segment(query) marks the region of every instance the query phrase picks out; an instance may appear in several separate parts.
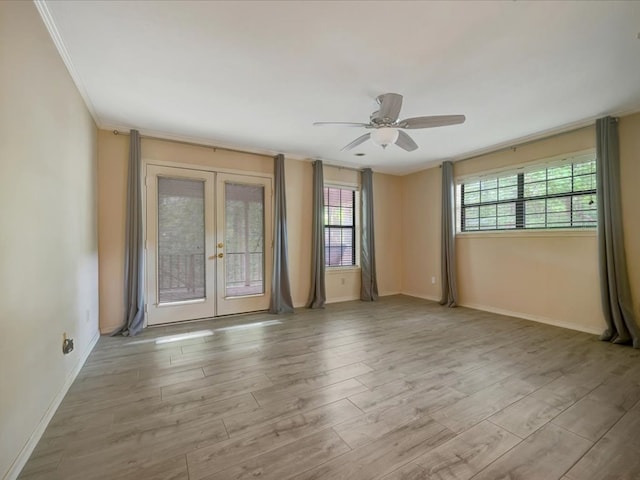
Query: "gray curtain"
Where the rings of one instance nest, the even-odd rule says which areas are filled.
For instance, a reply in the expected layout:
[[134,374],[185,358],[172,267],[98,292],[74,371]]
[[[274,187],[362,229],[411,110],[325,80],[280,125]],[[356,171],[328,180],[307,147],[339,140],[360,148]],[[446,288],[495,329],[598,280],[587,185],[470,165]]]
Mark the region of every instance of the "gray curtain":
[[361,192],[362,212],[361,245],[361,291],[360,298],[364,301],[374,301],[378,299],[378,291],[376,275],[375,256],[374,227],[373,194],[373,174],[371,168],[362,170],[362,185]]
[[291,296],[288,267],[287,229],[286,212],[285,170],[284,157],[281,153],[274,158],[274,221],[275,225],[274,234],[274,252],[270,307],[269,311],[276,314],[293,312],[293,305]]
[[144,308],[144,252],[142,224],[141,159],[141,142],[138,130],[130,130],[130,143],[127,192],[125,246],[125,317],[123,326],[115,332],[127,336],[137,335],[143,328],[145,315]]
[[440,304],[450,307],[455,307],[457,304],[457,291],[455,253],[455,188],[453,174],[453,165],[451,161],[447,161],[442,163],[442,216],[441,239],[441,271],[442,293]]
[[632,344],[634,348],[640,348],[639,332],[634,317],[630,287],[628,279],[623,233],[622,210],[620,192],[620,167],[617,119],[606,117],[596,120],[597,150],[596,162],[597,170],[598,243],[599,257],[600,285],[603,311],[608,328],[601,336],[601,340],[608,341],[619,344]]
[[324,224],[324,192],[323,169],[322,161],[316,160],[313,164],[313,195],[312,228],[312,250],[311,283],[310,294],[308,303],[308,307],[313,309],[320,308],[324,308],[326,300],[325,279],[325,259]]

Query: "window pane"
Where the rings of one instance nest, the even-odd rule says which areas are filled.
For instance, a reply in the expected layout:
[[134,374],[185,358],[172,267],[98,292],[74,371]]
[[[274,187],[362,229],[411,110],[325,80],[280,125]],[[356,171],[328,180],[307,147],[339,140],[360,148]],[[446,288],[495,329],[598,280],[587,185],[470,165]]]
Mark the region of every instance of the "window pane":
[[546,210],[546,202],[545,198],[540,200],[531,200],[525,202],[525,213],[527,216],[531,214],[538,213],[544,213]]
[[497,183],[497,179],[489,179],[491,180],[487,180],[481,181],[481,188],[482,190],[493,189],[497,188],[498,184]]
[[545,221],[546,217],[544,213],[540,214],[526,215],[525,220],[525,228],[545,228]]
[[531,197],[542,196],[546,195],[547,191],[547,182],[537,182],[535,183],[525,183],[524,188],[524,198]]
[[596,200],[595,195],[577,195],[572,197],[573,207],[574,212],[577,211],[585,211],[596,210]]
[[224,237],[225,251],[224,259],[225,271],[225,296],[232,297],[264,293],[264,187],[256,185],[225,183],[224,187],[225,195],[225,233]]
[[478,191],[472,192],[468,192],[465,185],[464,200],[464,204],[472,204],[479,203],[480,201],[480,192]]
[[499,179],[499,187],[516,186],[517,186],[517,175],[511,175],[513,176],[503,177]]
[[499,200],[507,200],[516,199],[518,194],[518,191],[517,186],[509,186],[511,187],[506,187],[500,188],[499,193]]
[[328,266],[334,266],[355,265],[354,247],[355,243],[355,195],[354,190],[329,187],[325,187],[324,191],[325,195],[325,206],[324,210],[325,230],[325,264]]
[[524,181],[525,183],[529,183],[541,181],[545,181],[546,179],[546,169],[545,169],[538,171],[526,172],[524,175]]
[[[489,177],[479,181],[461,185],[464,190],[462,208],[457,211],[464,213],[463,231],[520,228],[595,227],[597,220],[595,201],[595,159],[573,164],[569,163],[552,167],[542,166],[522,174]],[[516,224],[516,211],[523,215],[523,224]],[[522,191],[519,186],[522,180]]]
[[574,175],[580,175],[592,173],[595,173],[596,170],[595,161],[590,161],[588,162],[576,164],[574,166]]
[[568,212],[564,212],[548,213],[547,216],[547,227],[566,227],[571,226],[571,212],[567,211]]
[[465,218],[467,219],[474,218],[478,218],[479,216],[479,207],[466,207],[465,210]]
[[349,226],[353,224],[353,209],[351,208],[343,208],[341,214],[341,220],[340,225]]
[[515,214],[511,216],[500,216],[497,218],[498,228],[503,229],[516,228],[516,219]]
[[516,206],[515,202],[511,203],[501,204],[497,206],[497,216],[514,215],[515,217],[516,210]]
[[159,177],[158,182],[158,291],[159,303],[168,303],[205,298],[205,225],[204,182],[199,180]]
[[571,197],[563,197],[559,198],[555,198],[547,199],[547,213],[556,212],[566,212],[570,211],[571,207]]
[[488,217],[495,217],[497,209],[496,205],[490,205],[488,206],[481,206],[480,209],[480,216],[481,218]]
[[591,190],[595,189],[596,180],[595,178],[595,174],[589,174],[587,175],[582,175],[574,177],[574,186],[573,191],[580,191]]
[[482,190],[481,193],[481,202],[487,202],[496,201],[497,199],[497,189],[492,189],[488,190]]
[[547,169],[547,179],[554,179],[568,177],[572,176],[572,167],[570,163],[569,165],[565,165],[558,167],[551,168]]
[[485,218],[481,218],[480,221],[480,229],[496,229],[497,225],[496,217],[487,217]]
[[477,218],[470,218],[472,219],[467,219],[465,222],[465,231],[478,230],[479,228],[479,219]]
[[572,180],[569,176],[569,178],[564,178],[552,180],[549,180],[547,184],[548,186],[548,194],[552,195],[562,193],[570,193],[572,188]]
[[476,182],[472,183],[468,183],[464,184],[465,194],[466,192],[479,191],[480,187],[480,183],[479,182]]

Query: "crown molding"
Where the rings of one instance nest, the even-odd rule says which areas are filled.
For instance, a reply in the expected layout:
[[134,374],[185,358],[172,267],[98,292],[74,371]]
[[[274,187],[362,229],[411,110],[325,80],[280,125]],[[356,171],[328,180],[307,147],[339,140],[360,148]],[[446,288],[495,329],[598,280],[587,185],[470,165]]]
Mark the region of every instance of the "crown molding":
[[99,117],[91,101],[80,75],[74,65],[62,38],[58,30],[53,17],[48,7],[46,0],[33,0],[36,7],[59,53],[75,85],[96,125],[100,128],[101,122]]

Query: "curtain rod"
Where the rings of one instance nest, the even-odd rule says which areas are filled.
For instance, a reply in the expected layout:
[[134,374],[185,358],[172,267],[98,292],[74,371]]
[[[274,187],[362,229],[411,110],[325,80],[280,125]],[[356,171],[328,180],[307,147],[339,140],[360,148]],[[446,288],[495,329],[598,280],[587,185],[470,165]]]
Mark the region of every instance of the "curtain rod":
[[[220,147],[206,144],[165,138],[145,135],[140,135],[141,139],[157,140],[162,141],[169,142],[198,147],[210,148],[214,151],[219,150],[228,151],[238,153],[255,155],[266,156],[274,156],[277,154],[263,154],[246,151],[224,147]],[[335,165],[323,162],[324,165],[335,168],[348,170],[352,170],[360,173],[364,168],[357,168]],[[122,132],[116,129],[111,132],[115,135],[120,135],[129,136],[129,132]]]
[[[156,140],[160,141],[176,143],[186,145],[213,149],[214,152],[218,150],[233,152],[238,153],[256,155],[268,157],[270,156],[272,157],[276,155],[275,153],[271,154],[263,153],[258,153],[225,147],[220,147],[218,146],[201,143],[172,139],[160,137],[145,135],[140,134],[140,138],[143,139]],[[131,135],[127,132],[122,132],[116,129],[111,132],[115,135],[121,135],[128,136]]]
[[[553,134],[530,139],[517,144],[503,147],[494,150],[490,150],[486,152],[477,154],[454,161],[454,163],[465,162],[465,161],[475,159],[485,155],[501,152],[508,150],[515,150],[524,146],[541,141],[554,138],[568,134],[593,126],[595,124],[591,122],[590,123]],[[614,121],[618,122],[618,118],[614,116]]]
[[[326,162],[322,161],[324,166],[345,170],[349,170],[357,172],[363,172],[361,171],[368,167],[365,167],[358,168],[352,167],[342,166],[329,163],[324,163]],[[317,160],[312,160],[315,161]]]

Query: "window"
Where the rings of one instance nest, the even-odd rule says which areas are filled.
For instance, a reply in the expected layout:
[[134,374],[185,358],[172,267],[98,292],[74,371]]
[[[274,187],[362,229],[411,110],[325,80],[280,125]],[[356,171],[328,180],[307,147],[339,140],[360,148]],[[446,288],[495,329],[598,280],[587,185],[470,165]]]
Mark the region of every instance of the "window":
[[336,187],[324,187],[324,223],[325,245],[325,266],[351,266],[356,265],[356,194],[355,190]]
[[595,162],[594,153],[566,159],[562,161],[494,174],[464,180],[457,187],[459,230],[463,232],[494,230],[528,229],[579,228],[592,228],[597,226]]

